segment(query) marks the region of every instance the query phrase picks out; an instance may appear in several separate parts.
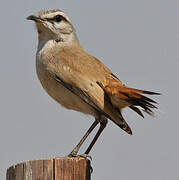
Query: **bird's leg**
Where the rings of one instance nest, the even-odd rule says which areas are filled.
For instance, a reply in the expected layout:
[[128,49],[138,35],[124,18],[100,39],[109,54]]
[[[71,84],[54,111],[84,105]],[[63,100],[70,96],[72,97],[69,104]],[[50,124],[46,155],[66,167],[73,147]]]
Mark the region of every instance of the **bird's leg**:
[[106,126],[108,121],[103,115],[100,119],[100,126],[96,134],[91,143],[85,152],[86,155],[88,155],[94,145],[102,132]]
[[96,118],[94,122],[88,130],[80,141],[68,156],[72,156],[72,157],[77,155],[78,152],[81,146],[89,135],[97,125],[100,121],[97,119]]

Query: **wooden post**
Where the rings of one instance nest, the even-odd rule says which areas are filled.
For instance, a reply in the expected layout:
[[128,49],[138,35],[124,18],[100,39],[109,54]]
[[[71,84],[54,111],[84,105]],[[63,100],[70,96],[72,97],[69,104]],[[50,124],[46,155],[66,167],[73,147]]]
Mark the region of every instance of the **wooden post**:
[[90,180],[90,174],[91,176],[90,169],[90,161],[87,159],[83,157],[78,156],[76,157],[68,157],[51,159],[33,160],[25,162],[12,166],[7,169],[6,178],[6,180]]

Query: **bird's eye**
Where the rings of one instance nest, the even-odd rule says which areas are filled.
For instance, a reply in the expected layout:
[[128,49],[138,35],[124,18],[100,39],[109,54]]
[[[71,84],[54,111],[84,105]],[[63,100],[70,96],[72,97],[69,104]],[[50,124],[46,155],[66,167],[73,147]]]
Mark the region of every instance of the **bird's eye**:
[[59,22],[62,20],[62,16],[60,15],[56,15],[55,18],[56,21]]

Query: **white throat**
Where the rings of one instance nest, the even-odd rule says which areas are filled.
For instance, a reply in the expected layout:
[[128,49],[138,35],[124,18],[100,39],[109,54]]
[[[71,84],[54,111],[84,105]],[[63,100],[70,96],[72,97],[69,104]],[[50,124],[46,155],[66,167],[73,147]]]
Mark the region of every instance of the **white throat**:
[[73,32],[69,34],[62,34],[58,36],[55,36],[57,37],[51,35],[51,34],[44,33],[40,33],[39,36],[38,49],[38,53],[48,42],[48,44],[52,44],[56,43],[54,44],[58,43],[60,47],[61,46],[69,46],[75,44],[79,44],[79,41],[75,32]]

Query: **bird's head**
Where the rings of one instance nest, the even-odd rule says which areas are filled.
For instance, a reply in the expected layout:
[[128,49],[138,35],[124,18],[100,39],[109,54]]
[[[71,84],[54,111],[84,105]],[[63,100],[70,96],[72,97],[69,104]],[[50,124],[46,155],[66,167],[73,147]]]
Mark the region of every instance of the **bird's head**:
[[52,39],[58,41],[69,43],[73,43],[74,42],[78,43],[78,40],[76,35],[75,30],[70,20],[66,14],[63,11],[59,10],[43,10],[45,11],[40,11],[35,15],[31,15],[27,17],[28,20],[32,20],[35,21],[39,37],[39,41],[46,39]]

